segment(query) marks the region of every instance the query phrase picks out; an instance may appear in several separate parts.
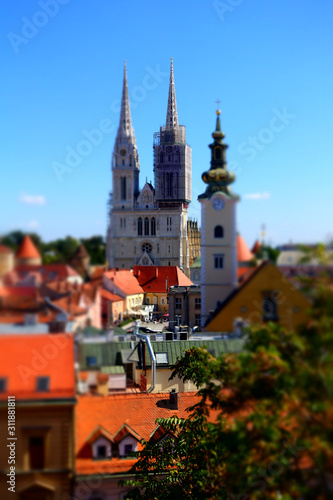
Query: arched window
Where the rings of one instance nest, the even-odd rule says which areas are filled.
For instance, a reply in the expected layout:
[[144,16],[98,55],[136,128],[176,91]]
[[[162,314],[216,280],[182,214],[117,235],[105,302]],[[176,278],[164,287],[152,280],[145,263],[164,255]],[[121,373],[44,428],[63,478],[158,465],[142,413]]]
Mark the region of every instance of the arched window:
[[220,160],[221,158],[221,149],[220,147],[216,147],[215,150],[215,158],[216,160]]
[[223,238],[224,234],[224,231],[222,226],[221,225],[217,225],[216,227],[215,225],[214,232],[214,237],[217,238]]
[[160,163],[163,163],[164,156],[163,152],[160,152]]
[[132,155],[130,155],[129,158],[129,165],[132,166]]
[[147,216],[144,221],[144,233],[146,236],[149,235],[149,220]]
[[121,180],[121,198],[122,200],[126,200],[126,177],[122,177],[120,178]]
[[151,222],[151,235],[154,236],[156,235],[156,221],[155,217],[152,217]]
[[138,219],[138,236],[142,236],[142,227],[143,229],[142,223],[142,219],[140,216]]

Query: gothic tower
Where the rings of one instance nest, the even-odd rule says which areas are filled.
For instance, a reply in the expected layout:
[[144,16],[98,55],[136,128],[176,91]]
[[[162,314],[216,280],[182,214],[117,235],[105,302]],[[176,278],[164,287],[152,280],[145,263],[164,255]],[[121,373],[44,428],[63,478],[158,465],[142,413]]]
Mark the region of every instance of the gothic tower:
[[191,150],[190,146],[186,144],[186,130],[183,125],[179,125],[178,120],[173,68],[173,61],[171,58],[170,79],[166,121],[166,126],[160,127],[160,132],[154,135],[154,163],[155,179],[156,199],[160,208],[175,207],[175,202],[178,202],[179,207],[183,204],[186,208],[191,199]]
[[202,174],[203,181],[208,185],[205,192],[198,197],[201,207],[201,304],[202,326],[204,326],[209,316],[216,308],[237,286],[237,258],[236,235],[236,203],[239,199],[238,195],[234,194],[229,186],[235,179],[234,174],[227,170],[226,152],[227,146],[223,141],[225,136],[221,130],[220,119],[220,112],[218,109],[217,114],[216,129],[212,134],[214,142],[208,146],[211,150],[210,169]]
[[107,260],[110,267],[129,268],[138,265],[179,266],[189,277],[189,244],[187,236],[187,218],[188,206],[191,199],[191,149],[186,143],[186,131],[184,126],[178,124],[178,120],[172,60],[171,61],[170,78],[166,126],[160,127],[160,132],[154,135],[154,157],[155,187],[147,182],[139,191],[139,173],[140,169],[135,137],[131,122],[126,66],[125,66],[120,120],[114,147],[112,163],[112,177],[113,185],[110,197],[110,221],[107,238]]

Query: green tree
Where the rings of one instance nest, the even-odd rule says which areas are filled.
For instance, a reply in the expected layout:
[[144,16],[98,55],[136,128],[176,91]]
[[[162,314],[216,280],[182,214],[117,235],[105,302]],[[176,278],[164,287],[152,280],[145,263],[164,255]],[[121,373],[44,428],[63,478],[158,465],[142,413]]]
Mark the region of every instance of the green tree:
[[81,241],[89,254],[91,258],[91,264],[94,265],[100,265],[98,264],[105,265],[105,260],[106,250],[105,239],[101,236],[93,236],[85,240],[82,237]]
[[133,471],[135,479],[126,483],[133,487],[128,498],[165,499],[177,498],[192,499],[282,499],[328,499],[333,497],[332,486],[333,456],[331,445],[333,434],[332,411],[333,364],[332,353],[333,331],[333,294],[324,279],[316,283],[309,320],[295,333],[272,323],[251,328],[244,351],[239,354],[230,354],[217,358],[212,357],[206,350],[193,348],[175,363],[171,376],[193,381],[198,389],[199,403],[189,409],[188,419],[173,417],[156,421],[170,437],[162,444],[151,439],[138,454],[138,461]]

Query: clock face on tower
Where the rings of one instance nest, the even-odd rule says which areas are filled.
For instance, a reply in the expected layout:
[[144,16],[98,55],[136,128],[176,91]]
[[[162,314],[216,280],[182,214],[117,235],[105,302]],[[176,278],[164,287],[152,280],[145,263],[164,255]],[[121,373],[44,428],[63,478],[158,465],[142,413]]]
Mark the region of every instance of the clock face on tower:
[[167,152],[170,153],[172,152],[172,146],[167,146],[166,149]]
[[212,205],[215,210],[220,210],[224,208],[225,204],[223,199],[221,198],[216,198],[212,201]]

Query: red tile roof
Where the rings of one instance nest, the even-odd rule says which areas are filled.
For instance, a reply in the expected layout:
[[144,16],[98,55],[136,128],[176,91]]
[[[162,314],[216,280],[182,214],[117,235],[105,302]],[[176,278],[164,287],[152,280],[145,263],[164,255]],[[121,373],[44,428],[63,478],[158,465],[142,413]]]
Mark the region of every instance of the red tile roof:
[[193,284],[177,266],[134,266],[133,272],[145,292],[166,293],[166,287],[170,288],[170,286],[178,285],[183,286],[191,286]]
[[[74,359],[73,336],[68,334],[39,334],[33,335],[26,334],[22,335],[8,335],[0,336],[0,377],[8,378],[6,392],[0,394],[0,400],[6,400],[9,394],[15,396],[16,400],[32,400],[64,398],[73,398],[75,394]],[[46,392],[36,392],[36,383],[39,376],[50,376],[50,390]]]
[[39,252],[31,239],[28,235],[26,235],[23,240],[16,254],[17,259],[18,258],[25,258],[23,259],[32,258],[41,258],[41,256]]
[[104,273],[107,278],[115,284],[115,286],[125,293],[127,295],[141,294],[145,292],[142,289],[137,280],[131,271],[126,269],[116,270],[115,268]]
[[246,262],[251,260],[255,257],[254,256],[250,251],[245,241],[242,236],[238,234],[237,237],[237,261],[240,262]]
[[259,241],[260,240],[256,240],[251,250],[252,253],[255,254],[256,254],[261,246],[261,245]]
[[155,422],[156,418],[167,417],[174,415],[183,417],[187,415],[186,408],[198,402],[199,398],[193,393],[180,393],[178,410],[168,408],[169,394],[164,393],[142,394],[144,393],[114,395],[99,397],[86,395],[78,397],[78,403],[75,410],[76,424],[75,428],[76,436],[76,473],[80,474],[128,472],[134,464],[136,460],[115,458],[99,461],[92,458],[90,438],[101,427],[115,439],[124,437],[124,430],[135,432],[134,437],[148,440],[157,426]]
[[122,301],[125,299],[103,288],[102,287],[99,291],[101,297],[107,300],[113,302]]

